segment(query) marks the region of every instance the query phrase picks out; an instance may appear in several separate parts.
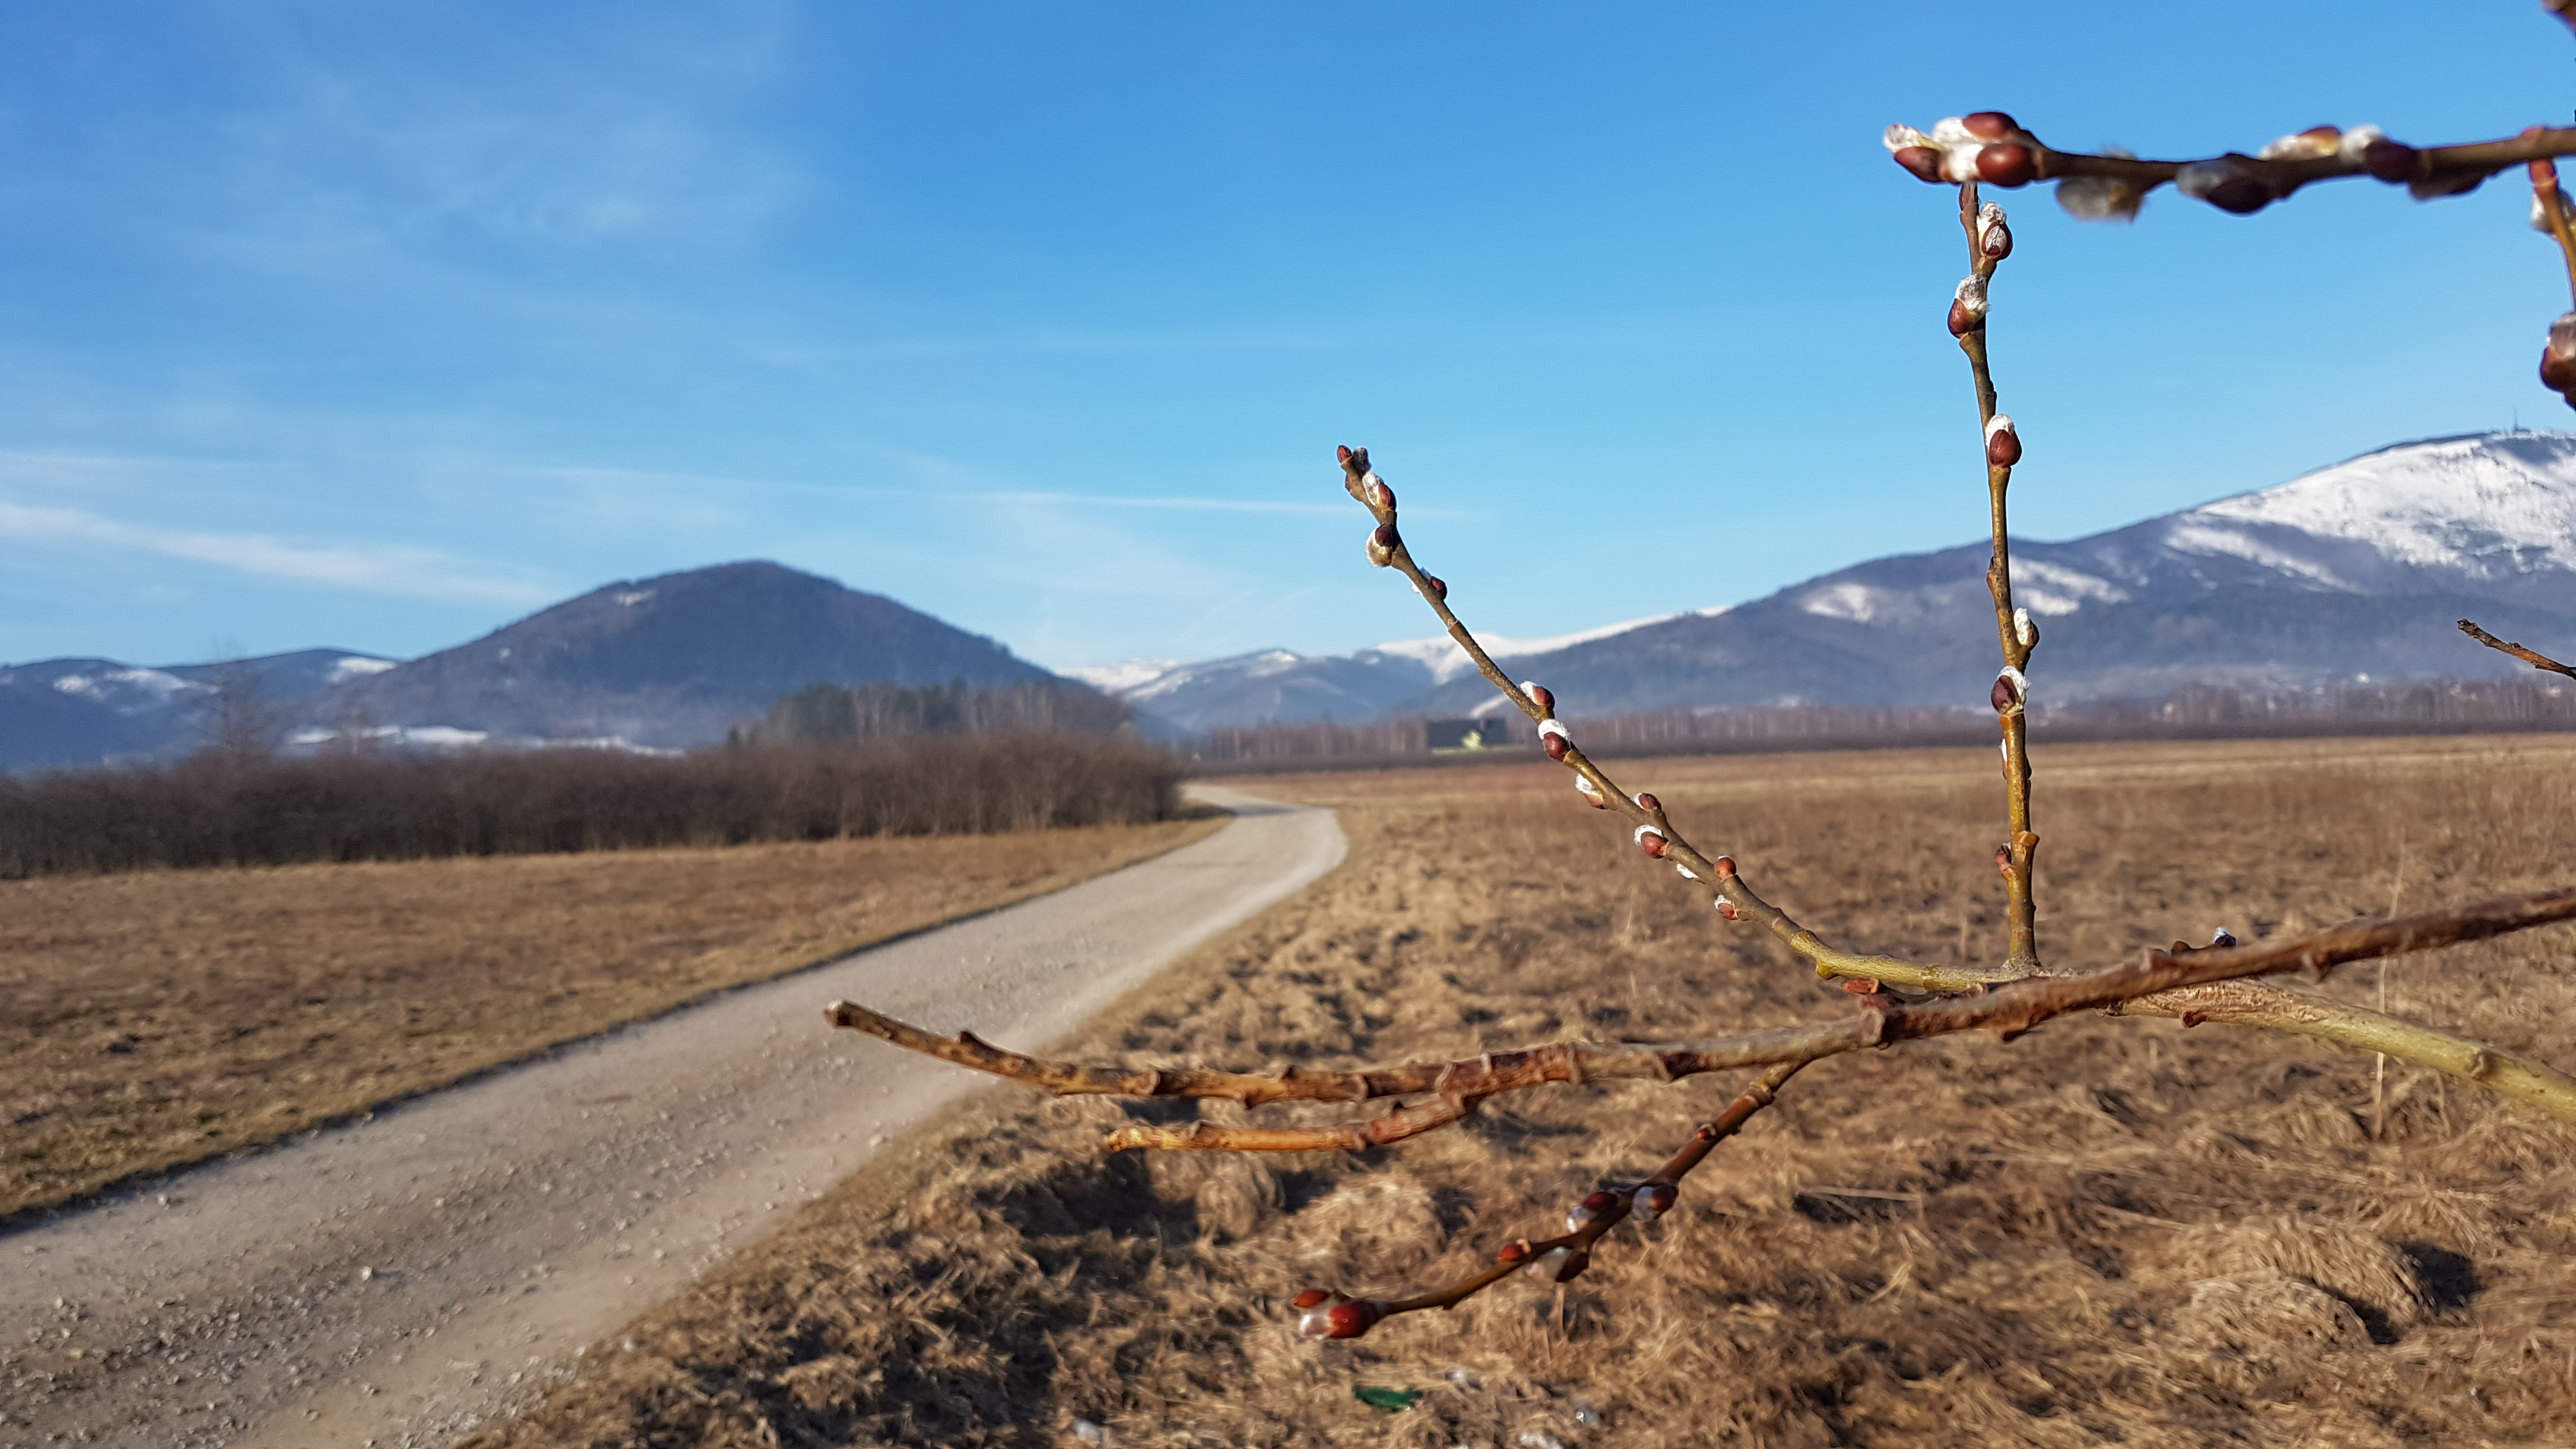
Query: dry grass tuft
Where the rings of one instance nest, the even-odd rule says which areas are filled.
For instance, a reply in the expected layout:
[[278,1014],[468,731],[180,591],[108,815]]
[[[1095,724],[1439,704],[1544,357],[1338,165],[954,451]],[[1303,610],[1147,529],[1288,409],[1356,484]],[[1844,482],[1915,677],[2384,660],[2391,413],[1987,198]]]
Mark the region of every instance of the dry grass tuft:
[[[998,1086],[630,1330],[638,1349],[590,1357],[577,1380],[475,1445],[1058,1444],[1086,1417],[1122,1445],[1515,1444],[2080,1445],[2524,1443],[2576,1424],[2576,1131],[2412,1069],[2392,1069],[2383,1133],[2372,1133],[2372,1060],[2299,1039],[2085,1016],[2016,1041],[1944,1040],[1820,1063],[1689,1182],[1672,1217],[1616,1233],[1566,1298],[1511,1282],[1449,1314],[1403,1318],[1354,1343],[1298,1342],[1284,1300],[1309,1284],[1391,1294],[1460,1275],[1600,1181],[1646,1170],[1737,1089],[1727,1080],[1533,1092],[1394,1152],[1259,1160],[1099,1155],[1095,1142],[1128,1112],[1172,1120],[1190,1104],[1051,1100]],[[1542,766],[1291,780],[1276,789],[1345,805],[1349,864],[1100,1019],[1067,1050],[1090,1059],[1252,1065],[1453,1056],[1580,1033],[1656,1040],[1853,1009],[1750,930],[1729,930]],[[2070,965],[2227,924],[2249,936],[2564,882],[2576,808],[2576,740],[2065,747],[2041,756],[2043,939]],[[1735,852],[1771,896],[1844,943],[1942,960],[1998,939],[1991,750],[1633,764],[1695,839]],[[2558,928],[2392,966],[2391,1006],[2563,1064],[2576,1060],[2568,929]],[[1352,1397],[1362,1385],[1422,1390],[1415,1409],[1383,1414]],[[2369,972],[2324,989],[2376,1000]]]
[[1023,899],[1174,847],[1213,826],[1178,822],[992,836],[854,840],[699,849],[0,880],[0,1218],[66,1201],[121,1178],[260,1144],[672,1006],[708,991],[753,981],[942,920]]

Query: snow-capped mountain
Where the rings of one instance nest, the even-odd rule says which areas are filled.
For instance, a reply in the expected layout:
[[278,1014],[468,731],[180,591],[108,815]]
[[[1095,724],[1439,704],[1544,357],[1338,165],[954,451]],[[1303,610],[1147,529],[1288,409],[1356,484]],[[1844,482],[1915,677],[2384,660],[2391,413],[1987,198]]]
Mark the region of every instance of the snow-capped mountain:
[[[2182,684],[2286,685],[2370,677],[2477,677],[2522,667],[2459,636],[2453,622],[2468,614],[2503,635],[2576,648],[2576,434],[2508,432],[2403,443],[2264,489],[2070,542],[2015,541],[2014,590],[2044,632],[2032,682],[2043,700],[2158,695]],[[1494,641],[1516,671],[1548,681],[1569,713],[1793,702],[1975,704],[1985,699],[1996,663],[1995,625],[1983,578],[1988,550],[1982,541],[1938,552],[1873,559],[1736,607],[1673,615],[1556,640]],[[1174,667],[1114,693],[1198,727],[1287,717],[1492,713],[1504,705],[1445,638],[1316,659],[1278,653]]]
[[[1361,720],[1398,710],[1438,686],[1475,673],[1473,662],[1455,641],[1445,635],[1391,642],[1340,656],[1302,656],[1287,650],[1272,650],[1191,664],[1165,660],[1142,660],[1063,671],[1161,720],[1189,732],[1269,720]],[[1481,637],[1497,662],[1556,651],[1684,616],[1662,616],[1546,638]]]

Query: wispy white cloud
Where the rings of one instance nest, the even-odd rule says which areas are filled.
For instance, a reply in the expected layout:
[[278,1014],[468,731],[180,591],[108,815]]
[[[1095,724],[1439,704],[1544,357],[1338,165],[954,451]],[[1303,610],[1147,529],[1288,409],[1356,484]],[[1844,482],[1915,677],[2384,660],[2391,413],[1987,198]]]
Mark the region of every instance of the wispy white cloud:
[[0,503],[0,536],[33,542],[85,545],[137,552],[210,565],[252,575],[389,596],[452,603],[528,605],[550,601],[559,591],[526,580],[506,578],[439,551],[401,545],[295,540],[269,535],[179,530],[132,524],[76,508]]

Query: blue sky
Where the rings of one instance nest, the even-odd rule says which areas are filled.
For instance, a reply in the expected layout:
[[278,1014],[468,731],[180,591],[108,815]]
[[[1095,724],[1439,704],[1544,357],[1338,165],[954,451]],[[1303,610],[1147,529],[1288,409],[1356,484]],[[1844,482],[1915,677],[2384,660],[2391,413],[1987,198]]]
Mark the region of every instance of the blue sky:
[[[2060,145],[2203,155],[2328,121],[2429,143],[2503,135],[2576,107],[2576,43],[2529,3],[2097,7],[944,4],[91,4],[0,10],[0,660],[88,653],[155,663],[326,644],[409,656],[457,642],[604,581],[765,556],[894,596],[1056,667],[1283,647],[1322,653],[1431,632],[1409,590],[1361,560],[1365,517],[1339,494],[1332,446],[1365,442],[1407,503],[1408,537],[1473,624],[1524,637],[1739,600],[1859,559],[1977,537],[1985,508],[1966,372],[1939,321],[1963,260],[1947,192],[1907,179],[1877,145],[1883,125],[1999,106]],[[2319,187],[2251,220],[2159,193],[2135,227],[2078,227],[2039,188],[2005,195],[2021,246],[1996,286],[1997,377],[2030,449],[2015,490],[2019,531],[2064,538],[2261,485],[2406,437],[2567,420],[2531,369],[2565,282],[2515,177],[2425,206],[2369,182]]]

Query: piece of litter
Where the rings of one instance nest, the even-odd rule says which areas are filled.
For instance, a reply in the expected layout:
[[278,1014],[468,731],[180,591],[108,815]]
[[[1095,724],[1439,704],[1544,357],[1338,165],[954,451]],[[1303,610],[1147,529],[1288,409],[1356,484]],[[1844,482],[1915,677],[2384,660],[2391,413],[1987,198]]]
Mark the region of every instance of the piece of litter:
[[1107,1431],[1100,1425],[1087,1419],[1077,1419],[1073,1427],[1077,1437],[1088,1443],[1105,1444],[1109,1441]]
[[1414,1407],[1424,1395],[1418,1390],[1363,1386],[1353,1389],[1354,1397],[1370,1407],[1387,1412],[1401,1412]]
[[1552,1435],[1536,1431],[1529,1431],[1520,1435],[1517,1442],[1521,1449],[1568,1449],[1564,1442]]
[[1478,1386],[1478,1378],[1471,1370],[1464,1368],[1453,1368],[1444,1375],[1447,1381],[1462,1388],[1471,1388]]
[[1599,1410],[1587,1400],[1576,1399],[1571,1407],[1576,1424],[1588,1427],[1597,1426],[1603,1423],[1603,1418]]
[[370,1266],[362,1266],[358,1271],[357,1275],[360,1281],[371,1281],[375,1274],[375,1270]]

